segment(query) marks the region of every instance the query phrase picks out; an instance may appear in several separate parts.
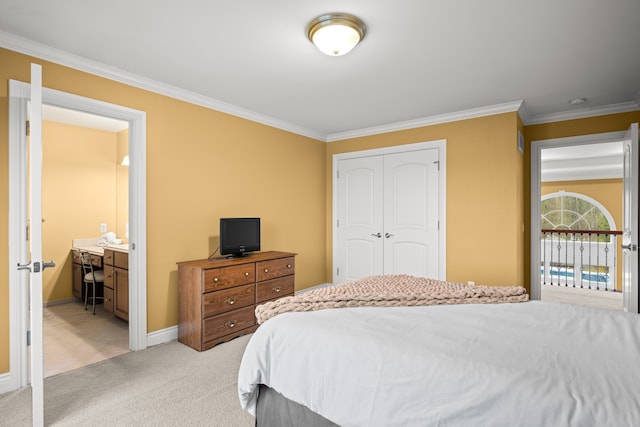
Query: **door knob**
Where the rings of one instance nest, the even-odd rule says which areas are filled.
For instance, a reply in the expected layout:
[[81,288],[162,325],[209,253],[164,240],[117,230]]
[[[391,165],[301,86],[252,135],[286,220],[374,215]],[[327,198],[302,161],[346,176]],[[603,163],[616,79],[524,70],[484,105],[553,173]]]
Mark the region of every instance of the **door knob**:
[[638,248],[636,244],[630,244],[626,245],[621,245],[621,248],[624,250],[637,251],[637,247]]
[[379,232],[377,233],[372,233],[371,236],[381,238],[382,236],[383,235]]
[[42,264],[42,268],[43,272],[46,268],[50,268],[55,267],[55,263],[53,260],[49,262],[43,262]]
[[389,238],[393,236],[395,234],[389,233],[385,233],[385,238]]

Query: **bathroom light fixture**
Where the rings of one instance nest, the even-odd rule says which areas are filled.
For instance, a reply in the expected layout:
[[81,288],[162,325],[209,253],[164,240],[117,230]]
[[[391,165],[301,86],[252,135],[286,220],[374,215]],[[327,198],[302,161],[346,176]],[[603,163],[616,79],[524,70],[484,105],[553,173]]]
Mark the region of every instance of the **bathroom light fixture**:
[[345,54],[352,50],[364,37],[366,32],[366,26],[362,20],[355,16],[343,13],[331,13],[324,14],[314,19],[307,25],[306,30],[307,36],[312,43],[323,53],[330,56],[340,56]]
[[129,157],[127,154],[123,159],[121,163],[121,165],[125,166],[129,166]]
[[575,98],[569,101],[570,105],[574,106],[579,105],[585,104],[587,100],[585,99],[587,98],[578,97],[580,98]]

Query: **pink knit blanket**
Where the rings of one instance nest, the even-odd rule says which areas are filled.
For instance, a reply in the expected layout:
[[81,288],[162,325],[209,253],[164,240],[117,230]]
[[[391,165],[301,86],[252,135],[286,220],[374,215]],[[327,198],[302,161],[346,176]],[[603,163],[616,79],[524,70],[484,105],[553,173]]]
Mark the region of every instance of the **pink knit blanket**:
[[295,312],[312,311],[332,308],[378,306],[390,307],[399,306],[421,306],[447,304],[477,304],[519,302],[527,301],[530,297],[522,286],[471,286],[461,283],[441,281],[406,275],[383,275],[354,280],[340,285],[316,289],[294,296],[285,297],[256,306],[255,312],[258,323],[261,324],[272,317],[285,312]]

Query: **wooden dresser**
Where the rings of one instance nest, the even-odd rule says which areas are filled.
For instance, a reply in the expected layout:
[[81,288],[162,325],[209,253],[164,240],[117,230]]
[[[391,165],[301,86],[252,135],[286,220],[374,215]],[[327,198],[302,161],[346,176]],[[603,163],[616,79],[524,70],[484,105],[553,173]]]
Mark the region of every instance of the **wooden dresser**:
[[179,330],[179,341],[199,351],[207,350],[218,344],[254,331],[257,327],[254,311],[256,306],[267,301],[294,294],[295,254],[286,252],[266,251],[253,253],[243,258],[221,258],[178,262]]

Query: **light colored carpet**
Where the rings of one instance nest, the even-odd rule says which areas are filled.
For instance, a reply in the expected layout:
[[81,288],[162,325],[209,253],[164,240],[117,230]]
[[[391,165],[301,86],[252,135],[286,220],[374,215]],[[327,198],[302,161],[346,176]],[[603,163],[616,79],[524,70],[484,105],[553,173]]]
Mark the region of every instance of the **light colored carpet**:
[[[242,355],[250,336],[243,336],[204,352],[198,352],[177,342],[168,343],[137,352],[133,352],[75,370],[47,378],[44,382],[45,404],[45,426],[78,426],[83,425],[116,427],[123,426],[218,426],[230,427],[254,425],[255,419],[240,408],[237,392],[237,375]],[[0,395],[0,425],[18,427],[31,426],[31,388],[27,388]]]

